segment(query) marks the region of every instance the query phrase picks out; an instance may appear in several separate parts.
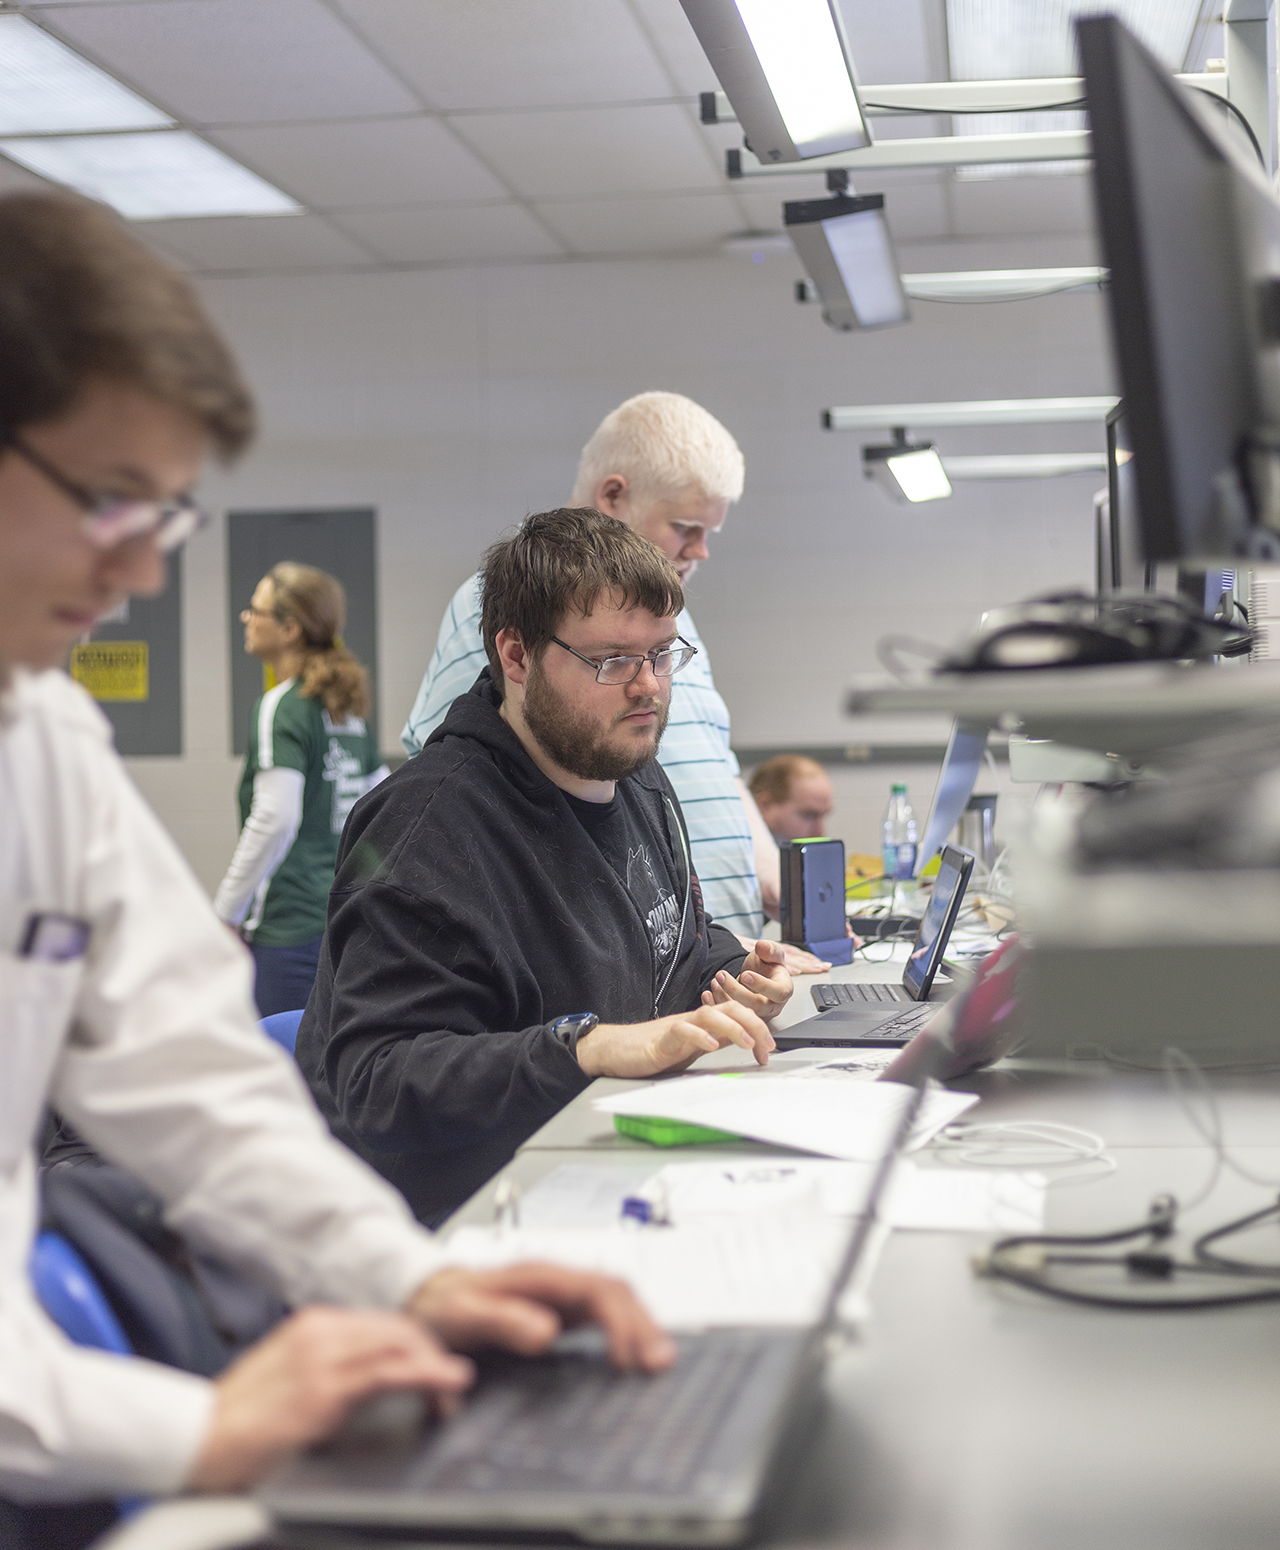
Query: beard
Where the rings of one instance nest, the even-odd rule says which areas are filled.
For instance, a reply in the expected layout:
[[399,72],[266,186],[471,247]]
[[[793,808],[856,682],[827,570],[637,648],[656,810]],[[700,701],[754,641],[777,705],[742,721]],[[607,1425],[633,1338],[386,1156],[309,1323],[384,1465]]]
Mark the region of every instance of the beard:
[[[669,706],[656,700],[635,703],[606,726],[573,707],[547,681],[539,665],[534,665],[525,684],[524,711],[525,723],[543,751],[568,773],[584,780],[617,782],[653,763],[668,717]],[[658,712],[651,739],[642,745],[624,749],[611,746],[607,737],[625,716],[648,708]]]

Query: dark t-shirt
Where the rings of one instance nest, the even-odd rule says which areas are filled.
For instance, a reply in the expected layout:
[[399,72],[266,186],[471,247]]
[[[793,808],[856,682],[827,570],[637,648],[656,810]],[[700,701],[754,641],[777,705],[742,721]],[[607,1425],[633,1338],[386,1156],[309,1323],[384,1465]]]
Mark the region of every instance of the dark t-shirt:
[[669,861],[663,835],[659,835],[616,795],[609,803],[589,802],[563,793],[573,812],[631,896],[647,928],[660,982],[665,978],[682,935],[683,891]]

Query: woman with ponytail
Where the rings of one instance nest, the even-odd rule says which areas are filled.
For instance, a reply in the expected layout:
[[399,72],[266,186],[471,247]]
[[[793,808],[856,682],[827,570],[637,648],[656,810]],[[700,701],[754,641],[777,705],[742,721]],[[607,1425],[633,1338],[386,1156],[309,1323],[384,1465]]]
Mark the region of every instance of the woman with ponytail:
[[245,627],[245,650],[271,668],[276,683],[254,705],[239,799],[242,827],[237,849],[213,902],[218,915],[249,942],[256,964],[255,996],[261,1016],[305,1007],[316,971],[339,840],[347,814],[356,801],[388,773],[366,721],[370,703],[367,671],[341,642],[346,600],[341,584],[322,570],[282,561],[260,581],[240,619]]

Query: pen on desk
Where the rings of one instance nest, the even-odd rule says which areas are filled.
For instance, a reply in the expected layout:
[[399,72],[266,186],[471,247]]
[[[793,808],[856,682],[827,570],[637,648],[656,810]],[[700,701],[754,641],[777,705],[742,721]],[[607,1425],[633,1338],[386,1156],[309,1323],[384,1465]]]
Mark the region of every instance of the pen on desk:
[[671,1226],[668,1201],[665,1188],[657,1186],[657,1198],[651,1199],[637,1195],[625,1196],[621,1203],[620,1214],[623,1223],[633,1223],[639,1226]]

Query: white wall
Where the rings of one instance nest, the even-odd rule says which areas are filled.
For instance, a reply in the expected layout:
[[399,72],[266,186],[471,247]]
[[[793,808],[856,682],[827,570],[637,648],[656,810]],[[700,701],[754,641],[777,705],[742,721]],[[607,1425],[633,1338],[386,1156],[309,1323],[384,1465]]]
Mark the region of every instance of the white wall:
[[[1101,300],[1074,295],[995,306],[918,305],[911,325],[864,336],[836,335],[792,299],[794,259],[702,258],[323,276],[207,279],[201,287],[261,395],[263,438],[237,471],[208,478],[203,494],[220,519],[192,543],[186,575],[186,757],[130,761],[136,777],[208,886],[215,885],[235,840],[235,765],[229,751],[224,510],[237,507],[373,505],[379,514],[383,747],[393,750],[446,603],[487,542],[526,514],[568,498],[579,449],[603,414],[628,395],[653,387],[687,392],[722,418],[742,443],[748,465],[746,490],[689,597],[742,746],[908,740],[909,734],[857,727],[840,713],[841,689],[851,672],[875,669],[874,641],[891,629],[946,642],[967,632],[983,608],[1056,585],[1088,585],[1092,572],[1091,494],[1101,478],[959,486],[953,499],[918,508],[893,506],[859,475],[860,436],[821,431],[819,411],[838,403],[1100,393],[1112,385]],[[1064,238],[920,245],[900,250],[904,270],[1091,262],[1089,241]],[[939,432],[940,446],[951,453],[1101,448],[1101,427],[1067,426]],[[891,770],[851,774],[837,829],[858,849],[870,849]],[[933,772],[911,771],[913,797],[926,809]]]

